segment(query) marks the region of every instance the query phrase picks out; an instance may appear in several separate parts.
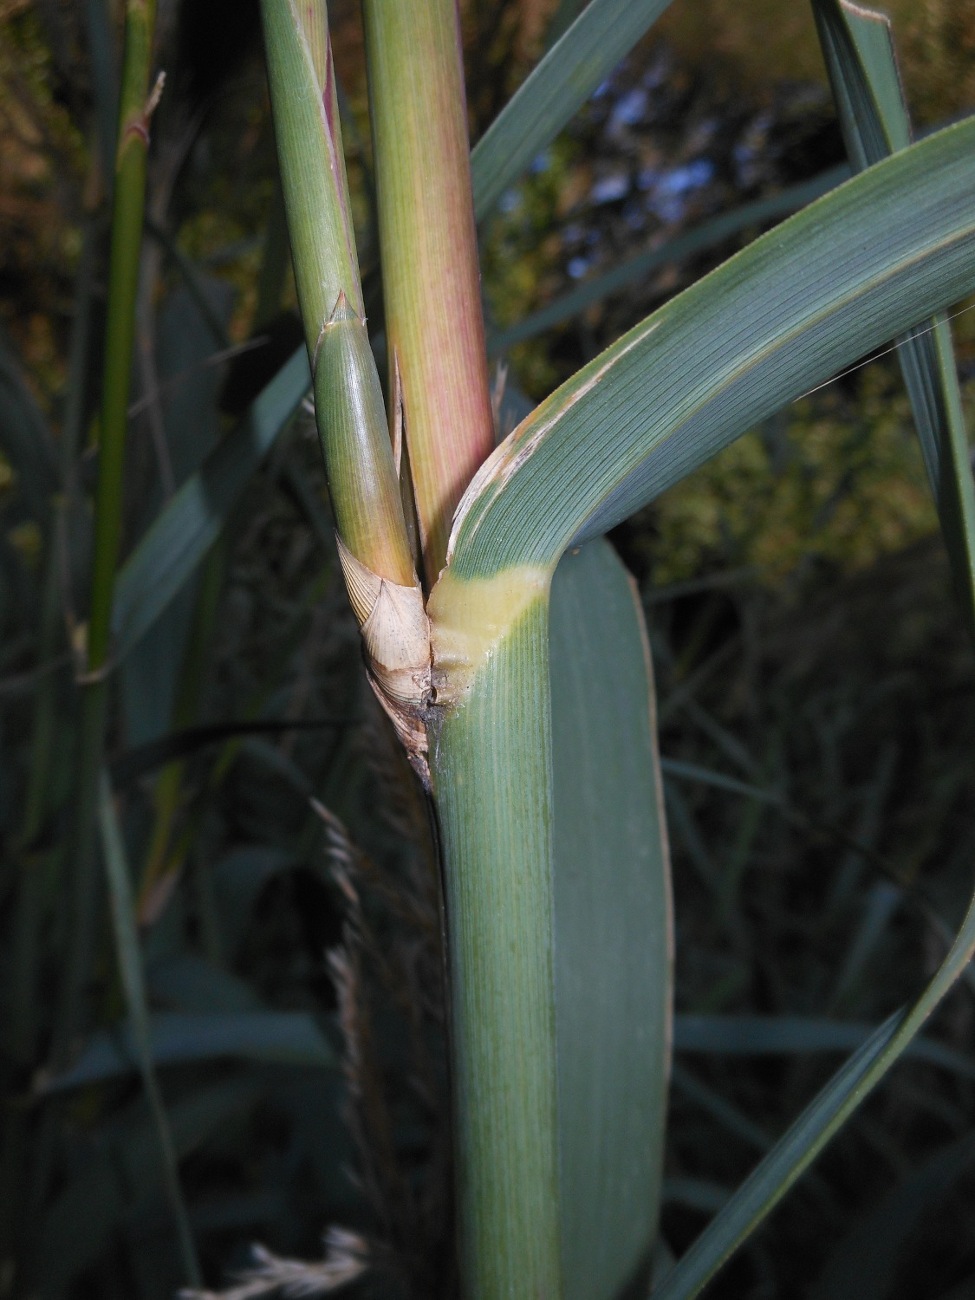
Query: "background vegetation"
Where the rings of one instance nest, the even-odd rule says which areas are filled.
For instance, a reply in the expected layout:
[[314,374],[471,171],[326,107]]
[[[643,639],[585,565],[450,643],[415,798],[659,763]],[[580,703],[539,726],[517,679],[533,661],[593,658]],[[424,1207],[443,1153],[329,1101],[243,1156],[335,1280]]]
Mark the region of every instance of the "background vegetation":
[[[122,664],[109,744],[144,947],[159,1076],[202,1279],[216,1288],[260,1240],[277,1254],[314,1259],[326,1224],[355,1229],[376,1262],[360,1294],[435,1296],[453,1286],[437,890],[423,807],[362,679],[355,627],[341,590],[314,427],[301,412],[246,489],[195,582]],[[642,585],[657,666],[676,894],[678,1015],[663,1237],[678,1255],[849,1048],[935,969],[967,894],[975,848],[971,650],[955,612],[899,382],[888,357],[811,396],[725,453],[614,538]],[[0,979],[3,1087],[1,1294],[167,1297],[193,1276],[130,1044],[103,886],[86,987],[92,1009],[59,1060],[55,1027],[73,918],[64,889],[79,722],[73,647],[86,612],[93,424],[99,400],[118,29],[109,6],[9,1],[0,8],[0,834]],[[784,191],[841,162],[841,148],[804,7],[678,5],[502,204],[484,233],[485,297],[499,352],[513,324],[581,291],[572,314],[510,349],[518,384],[535,398],[732,246],[728,241],[664,262],[604,294],[598,277],[739,205]],[[153,123],[125,504],[124,555],[298,343],[254,6],[160,7],[166,89]],[[904,1062],[711,1292],[715,1295],[964,1296],[972,1287],[972,1000],[963,984],[939,1012],[923,1050]],[[898,33],[911,105],[926,126],[973,107],[975,20],[962,2],[905,6]],[[473,135],[481,131],[538,55],[554,4],[480,2],[465,11]],[[364,264],[374,243],[360,33],[354,4],[331,5]],[[955,321],[969,410],[974,372],[971,315]]]

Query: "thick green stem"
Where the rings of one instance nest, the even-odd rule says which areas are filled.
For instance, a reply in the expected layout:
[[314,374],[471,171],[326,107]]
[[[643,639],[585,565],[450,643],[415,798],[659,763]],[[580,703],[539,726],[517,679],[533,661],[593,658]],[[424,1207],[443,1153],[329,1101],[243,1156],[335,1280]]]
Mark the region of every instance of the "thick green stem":
[[493,448],[494,434],[489,390],[472,193],[462,61],[455,0],[426,0],[412,5],[396,0],[365,0],[365,13],[371,113],[375,148],[384,293],[391,373],[390,386],[399,407],[408,446],[427,582],[433,585],[444,562],[453,511],[474,473]]
[[86,654],[87,681],[84,685],[73,842],[72,929],[65,966],[53,1052],[56,1064],[61,1063],[80,1024],[86,979],[96,932],[98,884],[95,868],[95,812],[99,773],[103,757],[112,607],[120,541],[123,499],[123,469],[144,210],[149,121],[153,106],[149,91],[151,50],[155,16],[155,0],[128,0],[114,187],[105,353],[99,445],[99,470],[96,494],[90,607]]
[[131,369],[134,346],[135,312],[143,225],[150,106],[149,83],[152,35],[155,16],[155,0],[129,0],[126,12],[125,47],[114,187],[105,356],[99,448],[99,471],[96,501],[91,605],[88,635],[88,672],[101,670],[108,655],[115,576],[118,557],[122,510],[122,479]]
[[[462,697],[433,729],[432,766],[443,839],[449,958],[459,1215],[465,1297],[472,1300],[559,1300],[562,1294],[558,1168],[556,1053],[552,939],[551,799],[547,592],[530,582],[508,607],[519,612],[489,648],[478,633],[493,620],[481,600],[468,601],[477,664]],[[458,611],[445,597],[465,594],[442,589],[433,600],[445,627]]]
[[295,0],[262,0],[261,6],[269,82],[280,170],[297,288],[310,358],[313,362],[320,334],[342,292],[357,315],[362,315],[361,292],[342,144],[337,94],[324,0],[302,5]]
[[413,561],[379,380],[366,333],[325,3],[300,5],[294,0],[261,0],[269,80],[283,192],[299,298],[314,383],[316,414],[339,537],[357,561],[379,577],[407,586],[414,582]]
[[371,681],[418,771],[426,778],[426,739],[421,709],[429,686],[429,632],[405,514],[397,461],[390,440],[380,384],[363,317],[325,3],[298,4],[296,0],[261,0],[274,121],[297,284],[314,384],[316,415],[339,539],[344,578],[362,631]]

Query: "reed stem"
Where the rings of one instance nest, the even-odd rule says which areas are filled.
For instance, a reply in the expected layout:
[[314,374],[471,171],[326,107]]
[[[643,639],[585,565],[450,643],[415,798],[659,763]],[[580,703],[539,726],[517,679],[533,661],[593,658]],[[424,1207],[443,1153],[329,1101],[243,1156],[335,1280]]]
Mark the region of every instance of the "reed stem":
[[54,1065],[62,1065],[75,1036],[82,1027],[87,979],[96,937],[99,891],[96,870],[95,816],[104,745],[108,698],[106,674],[109,664],[112,607],[121,536],[124,455],[135,330],[135,315],[144,215],[149,124],[157,92],[150,93],[150,71],[156,0],[128,0],[115,168],[105,350],[99,444],[99,466],[95,505],[90,607],[85,654],[73,845],[72,920],[53,1046]]

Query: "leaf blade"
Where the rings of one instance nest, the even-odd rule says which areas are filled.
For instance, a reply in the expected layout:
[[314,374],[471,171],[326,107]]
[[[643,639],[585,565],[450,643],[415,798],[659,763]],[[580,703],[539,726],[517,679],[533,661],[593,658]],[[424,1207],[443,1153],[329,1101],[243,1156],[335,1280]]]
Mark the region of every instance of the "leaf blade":
[[519,177],[540,149],[544,148],[668,6],[671,0],[593,0],[547,53],[478,142],[471,157],[475,213],[478,221],[488,214],[505,188]]
[[915,1038],[922,1025],[960,975],[975,951],[975,900],[974,896],[958,934],[938,971],[911,1007],[894,1013],[843,1066],[792,1125],[653,1293],[656,1300],[683,1300],[696,1295],[734,1251],[779,1202],[832,1137]]
[[[606,531],[756,423],[881,342],[975,288],[975,218],[970,196],[975,182],[975,118],[934,135],[855,178],[769,232],[652,315],[556,391],[506,439],[473,480],[455,518],[449,558],[460,576],[491,573],[515,564],[552,564],[569,543]],[[887,231],[882,245],[870,237],[878,227]]]
[[131,1023],[133,1044],[144,1091],[152,1118],[162,1170],[162,1178],[174,1223],[185,1275],[192,1286],[200,1285],[201,1273],[179,1174],[178,1158],[169,1119],[157,1078],[151,1047],[151,1022],[129,870],[108,776],[102,769],[99,793],[99,818],[112,911],[119,971]]
[[[898,357],[910,399],[926,467],[951,564],[954,583],[970,633],[975,640],[975,490],[950,327],[941,315],[899,341]],[[861,169],[907,147],[912,137],[893,43],[889,18],[844,0],[815,0],[814,12],[848,150],[855,167]]]
[[[153,1063],[159,1067],[230,1058],[328,1069],[336,1065],[333,1052],[310,1016],[304,1012],[250,1011],[221,1014],[179,1011],[155,1013],[146,1043]],[[44,1092],[63,1091],[122,1076],[137,1069],[138,1040],[128,1024],[119,1030],[103,1031],[93,1037],[80,1058],[68,1071],[49,1080]]]
[[564,1272],[569,1300],[612,1300],[646,1263],[652,1246],[659,1209],[671,1026],[671,937],[669,865],[656,737],[653,683],[642,615],[630,577],[607,542],[599,540],[564,558],[553,580],[550,629],[553,728],[555,944]]
[[210,452],[200,469],[189,477],[157,516],[121,570],[116,586],[113,614],[114,642],[113,655],[116,662],[124,657],[152,625],[190,577],[220,533],[234,504],[280,433],[294,415],[311,384],[307,353],[302,345],[258,396],[245,420]]

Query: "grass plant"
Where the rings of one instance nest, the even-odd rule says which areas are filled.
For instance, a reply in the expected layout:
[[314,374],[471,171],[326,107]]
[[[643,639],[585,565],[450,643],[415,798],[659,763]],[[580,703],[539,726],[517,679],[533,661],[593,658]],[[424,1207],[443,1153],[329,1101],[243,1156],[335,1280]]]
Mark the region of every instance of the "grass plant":
[[[234,1244],[268,1223],[279,1234],[229,1296],[349,1289],[349,1294],[590,1300],[732,1294],[771,1266],[751,1238],[900,1058],[948,1083],[939,1098],[914,1097],[933,1142],[898,1161],[877,1108],[858,1120],[850,1165],[915,1165],[853,1224],[818,1173],[793,1193],[840,1244],[821,1265],[820,1294],[896,1295],[906,1243],[941,1186],[969,1178],[973,1149],[963,1136],[975,1069],[958,1036],[921,1033],[975,951],[966,755],[944,737],[945,702],[936,697],[877,753],[860,743],[881,695],[903,700],[896,668],[831,670],[829,650],[797,649],[784,616],[767,617],[751,657],[775,665],[757,704],[714,627],[740,614],[734,573],[705,591],[690,631],[680,625],[681,592],[639,593],[605,536],[748,432],[874,350],[896,341],[963,625],[975,635],[975,491],[947,310],[975,291],[975,118],[913,142],[886,20],[846,0],[812,0],[853,176],[830,173],[705,223],[488,338],[481,299],[478,241],[493,207],[669,6],[662,0],[552,5],[544,55],[474,148],[469,149],[460,12],[452,0],[364,0],[363,29],[372,148],[365,199],[351,191],[342,134],[349,118],[324,1],[260,0],[274,136],[304,339],[237,421],[218,413],[218,371],[187,353],[227,354],[229,305],[212,275],[171,251],[145,259],[151,128],[176,152],[187,120],[160,98],[152,0],[129,0],[125,12],[100,385],[90,384],[99,311],[95,223],[81,252],[68,398],[56,436],[4,341],[0,361],[5,590],[24,592],[19,624],[7,617],[11,733],[22,740],[3,814],[5,1134],[0,1295],[210,1295]],[[786,212],[793,213],[612,342],[534,407],[489,366],[489,348],[504,348],[596,303],[621,282]],[[105,12],[94,2],[84,21],[94,69],[92,176],[113,92]],[[931,780],[930,819],[906,820],[904,855],[883,830],[899,771]],[[255,329],[267,329],[280,303],[280,199],[267,188],[271,228]],[[774,1062],[785,1103],[771,1124],[755,1113],[770,1085],[758,1069],[740,1089],[723,1062],[736,1054]],[[137,305],[140,271],[164,261],[170,278],[149,340]],[[675,1016],[674,970],[696,927],[715,959],[692,969]],[[899,960],[908,920],[937,954],[914,979]],[[942,663],[968,704],[968,661],[943,628]],[[888,584],[910,655],[911,573]],[[354,214],[374,199],[378,249],[358,253]],[[750,910],[781,924],[777,957],[766,956]],[[709,1170],[688,1131],[731,1138]],[[308,1261],[308,1221],[331,1222],[321,1263]],[[796,959],[786,931],[808,902],[802,942],[822,955]],[[131,375],[141,348],[146,428],[132,412]],[[920,867],[956,843],[957,859],[926,881]],[[80,432],[96,412],[97,455],[79,454]],[[884,1214],[898,1229],[862,1259]],[[846,1054],[832,1074],[809,1058]],[[312,394],[318,447],[302,408]],[[357,1162],[358,1192],[340,1171]]]

